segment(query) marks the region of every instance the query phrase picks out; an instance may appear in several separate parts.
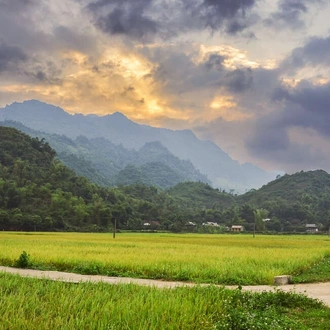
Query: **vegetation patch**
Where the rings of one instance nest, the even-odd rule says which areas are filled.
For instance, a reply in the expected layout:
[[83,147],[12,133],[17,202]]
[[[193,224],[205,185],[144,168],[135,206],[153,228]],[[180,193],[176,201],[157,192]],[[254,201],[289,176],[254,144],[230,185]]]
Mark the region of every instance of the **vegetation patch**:
[[292,277],[293,283],[302,283],[319,282],[323,282],[330,281],[330,254],[327,254],[327,255],[316,262],[312,264],[308,267],[299,271]]
[[246,330],[250,329],[265,330],[274,329],[278,330],[291,329],[327,329],[330,321],[330,310],[318,301],[310,299],[302,295],[280,292],[251,293],[215,287],[184,287],[172,289],[161,289],[131,285],[117,285],[85,283],[76,284],[26,278],[21,278],[15,275],[0,273],[0,322],[3,329],[121,329],[126,330],[149,329],[196,329]]

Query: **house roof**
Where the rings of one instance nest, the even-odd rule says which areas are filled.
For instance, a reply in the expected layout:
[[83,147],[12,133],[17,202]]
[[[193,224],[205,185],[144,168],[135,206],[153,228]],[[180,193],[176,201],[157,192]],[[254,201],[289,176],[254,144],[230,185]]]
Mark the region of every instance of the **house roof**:
[[234,225],[230,228],[235,229],[240,229],[244,227],[241,225]]
[[306,228],[317,228],[317,225],[315,224],[306,224]]

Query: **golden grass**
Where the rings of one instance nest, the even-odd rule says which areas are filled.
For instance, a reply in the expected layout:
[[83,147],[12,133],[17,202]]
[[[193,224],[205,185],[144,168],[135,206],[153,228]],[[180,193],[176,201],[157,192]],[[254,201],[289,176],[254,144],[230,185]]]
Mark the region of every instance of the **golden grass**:
[[1,232],[0,237],[0,263],[12,266],[22,252],[26,251],[30,256],[32,264],[36,267],[42,267],[85,273],[98,273],[108,275],[131,276],[149,278],[160,278],[168,280],[186,280],[198,282],[210,282],[220,284],[271,284],[274,276],[282,274],[292,274],[309,266],[326,255],[330,254],[330,239],[326,236],[268,236],[230,235],[170,234],[153,234],[119,233],[114,240],[110,234],[78,233],[15,233]]

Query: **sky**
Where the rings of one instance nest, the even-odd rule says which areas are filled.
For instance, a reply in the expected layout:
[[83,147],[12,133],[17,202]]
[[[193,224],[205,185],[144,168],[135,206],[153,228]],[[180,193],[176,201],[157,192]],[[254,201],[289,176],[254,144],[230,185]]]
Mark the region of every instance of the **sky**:
[[242,163],[250,162],[268,170],[279,170],[290,173],[302,170],[323,169],[330,171],[330,0],[55,0],[0,0],[0,106],[31,99],[35,99],[59,106],[70,113],[106,115],[119,111],[138,123],[173,129],[191,129],[200,139],[213,141],[232,157]]

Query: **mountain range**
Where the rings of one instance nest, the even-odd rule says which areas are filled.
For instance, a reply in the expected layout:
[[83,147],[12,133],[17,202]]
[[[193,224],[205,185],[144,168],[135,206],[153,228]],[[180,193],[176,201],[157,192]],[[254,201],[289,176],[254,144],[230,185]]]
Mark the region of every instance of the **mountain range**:
[[79,175],[84,176],[100,186],[114,186],[136,184],[135,183],[159,187],[165,189],[175,185],[180,182],[191,181],[193,182],[198,181],[206,183],[210,183],[206,176],[201,174],[192,164],[190,161],[181,160],[168,151],[160,142],[147,142],[140,150],[128,149],[120,145],[116,145],[103,138],[95,138],[89,139],[84,136],[79,136],[74,140],[62,135],[46,133],[29,128],[20,123],[12,121],[0,122],[0,126],[3,126],[15,128],[33,137],[46,140],[57,153],[58,158],[66,165],[73,170]]
[[[141,184],[123,185],[116,187],[100,187],[82,176],[78,176],[55,157],[56,153],[46,141],[37,137],[31,137],[13,128],[0,126],[0,230],[70,230],[107,231],[111,228],[113,219],[117,219],[120,228],[138,230],[143,228],[143,222],[152,220],[164,230],[210,232],[202,223],[210,222],[220,224],[220,228],[241,225],[247,230],[252,231],[256,222],[255,212],[262,212],[268,218],[267,223],[259,223],[257,230],[283,232],[306,232],[306,224],[312,224],[320,230],[329,230],[330,190],[330,175],[323,170],[300,172],[290,175],[284,175],[258,189],[252,190],[242,195],[231,194],[201,182],[182,182],[166,190]],[[128,171],[127,175],[122,174],[125,179],[131,175],[135,175],[135,170],[128,165],[123,172]],[[196,225],[188,228],[191,223]]]
[[[35,100],[29,100],[22,103],[17,102],[0,109],[0,121],[13,121],[21,123],[32,130],[67,137],[80,148],[82,143],[92,144],[92,150],[98,142],[102,145],[103,158],[107,158],[109,146],[120,146],[126,154],[132,153],[134,162],[124,164],[138,166],[137,170],[141,173],[150,171],[140,167],[147,163],[136,158],[136,151],[149,155],[157,155],[157,149],[161,155],[166,153],[190,164],[195,168],[195,181],[202,181],[207,182],[207,177],[211,182],[212,186],[241,193],[259,187],[276,178],[275,172],[268,172],[250,163],[240,164],[234,160],[218,146],[210,141],[200,141],[191,130],[173,130],[142,125],[132,121],[119,112],[109,115],[101,116],[76,114],[72,115],[58,107]],[[159,157],[155,156],[149,163],[160,163],[168,167]],[[58,153],[64,152],[69,155],[68,150],[59,150],[54,144],[53,146]],[[111,162],[103,165],[111,170]],[[84,159],[93,164],[93,158],[89,159]],[[178,177],[180,182],[188,179]],[[121,166],[117,174],[125,168]],[[172,173],[172,177],[181,173]],[[72,155],[80,155],[73,152]]]

